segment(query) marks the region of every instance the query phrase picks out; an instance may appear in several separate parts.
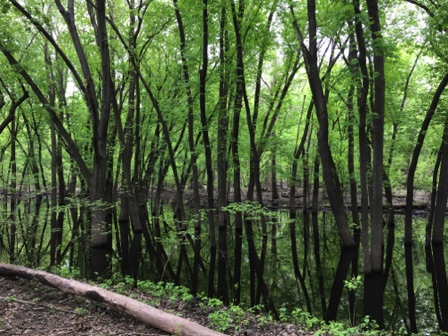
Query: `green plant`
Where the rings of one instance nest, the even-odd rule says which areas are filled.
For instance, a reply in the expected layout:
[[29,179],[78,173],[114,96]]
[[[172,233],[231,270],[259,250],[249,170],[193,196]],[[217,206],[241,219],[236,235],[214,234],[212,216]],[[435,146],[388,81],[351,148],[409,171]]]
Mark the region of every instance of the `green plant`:
[[150,281],[146,280],[145,281],[141,281],[138,283],[138,287],[145,292],[151,295],[152,296],[159,298],[163,296],[165,292],[164,286],[163,282],[154,283]]
[[167,284],[165,288],[166,292],[169,296],[171,301],[175,301],[179,299],[190,302],[193,300],[193,296],[191,294],[189,289],[185,287],[181,286],[175,286],[174,284],[170,283],[168,284]]
[[9,303],[12,302],[13,302],[17,300],[15,296],[8,296],[7,298],[6,296],[4,300]]
[[347,335],[358,335],[362,333],[358,328],[354,327],[349,327],[347,328],[344,324],[339,322],[331,321],[329,324],[322,322],[319,329],[313,334],[316,335],[336,335],[340,336]]
[[248,311],[251,313],[257,314],[263,311],[264,309],[264,305],[262,304],[257,304],[259,305],[255,305],[249,308]]
[[187,303],[189,303],[193,302],[194,297],[191,293],[187,292],[189,293],[183,293],[181,297],[181,300]]
[[208,317],[212,326],[218,330],[224,332],[232,327],[237,330],[243,325],[245,325],[249,322],[246,318],[246,313],[244,309],[240,306],[236,305],[231,305],[227,308],[224,308],[224,304],[221,300],[214,298],[210,298],[206,306],[202,305],[202,309],[207,308],[212,308],[215,310],[209,314]]
[[284,307],[280,307],[278,310],[279,318],[281,322],[287,322],[289,319],[288,313],[286,308]]
[[241,213],[247,215],[249,219],[258,219],[262,216],[271,217],[275,216],[275,212],[273,212],[262,206],[260,203],[251,201],[245,201],[243,202],[235,202],[228,205],[226,207],[222,207],[222,210],[227,212],[233,215],[237,213]]
[[223,306],[223,302],[221,300],[214,298],[210,298],[207,303],[209,307],[218,308]]
[[268,323],[272,321],[272,317],[270,316],[265,315],[261,315],[258,317],[258,321],[262,327],[263,327],[268,324]]
[[[342,336],[346,335],[348,336],[363,335],[367,336],[380,335],[390,335],[386,332],[378,330],[378,324],[374,321],[371,320],[369,316],[365,316],[363,320],[358,326],[350,327],[341,322],[332,321],[328,323],[322,321],[319,326],[318,330],[313,335],[333,335]],[[407,335],[405,330],[404,333],[394,333],[394,335]]]
[[231,305],[229,308],[230,315],[233,320],[235,329],[238,330],[240,326],[248,324],[249,321],[245,318],[245,311],[240,306],[236,305]]
[[77,279],[81,278],[81,272],[79,268],[74,268],[67,265],[61,265],[59,266],[52,266],[50,270],[51,273],[58,275],[65,278],[73,278]]
[[303,311],[301,308],[295,308],[291,313],[291,318],[293,322],[297,324],[302,325],[308,329],[309,330],[314,328],[320,325],[321,321],[319,319],[308,312]]
[[107,281],[102,282],[105,283],[110,287],[111,287],[117,292],[121,294],[125,294],[128,290],[135,288],[136,280],[129,276],[121,277],[121,276],[114,279],[114,280],[118,281],[114,284]]
[[230,315],[228,310],[218,310],[214,312],[209,314],[208,317],[212,326],[221,332],[225,332],[231,325],[233,320],[232,319]]
[[355,277],[351,277],[353,278],[349,280],[344,280],[344,287],[345,287],[350,291],[356,291],[362,284],[361,276],[359,275]]
[[360,329],[365,330],[364,334],[367,335],[376,335],[379,333],[376,333],[378,328],[378,323],[377,325],[376,321],[370,319],[370,318],[368,315],[364,317],[363,320],[358,326]]
[[83,307],[79,307],[75,308],[75,313],[80,316],[82,317],[87,315],[87,309]]

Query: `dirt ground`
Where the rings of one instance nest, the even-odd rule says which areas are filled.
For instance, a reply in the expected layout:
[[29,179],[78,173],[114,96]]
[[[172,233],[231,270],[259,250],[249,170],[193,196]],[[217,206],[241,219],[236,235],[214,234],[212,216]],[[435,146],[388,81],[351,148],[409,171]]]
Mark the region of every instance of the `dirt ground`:
[[[104,336],[108,335],[135,336],[139,335],[144,336],[169,335],[164,332],[153,328],[131,318],[127,317],[108,308],[83,298],[61,293],[57,290],[37,282],[18,278],[0,277],[0,335],[11,336],[25,335],[38,336],[69,335],[87,335]],[[238,331],[233,329],[226,331],[228,335],[276,336],[312,335],[313,334],[291,324],[271,322],[261,325],[257,317],[253,315],[247,317],[244,326],[240,326]],[[209,327],[208,311],[204,311],[197,307],[186,307],[180,303],[166,301],[156,308],[158,308],[190,319],[205,326]],[[140,299],[142,294],[138,293]]]
[[131,319],[120,315],[106,308],[82,298],[64,294],[52,288],[36,282],[17,278],[0,277],[0,335],[30,335],[34,336],[59,335],[120,335],[124,336],[139,335],[169,335]]

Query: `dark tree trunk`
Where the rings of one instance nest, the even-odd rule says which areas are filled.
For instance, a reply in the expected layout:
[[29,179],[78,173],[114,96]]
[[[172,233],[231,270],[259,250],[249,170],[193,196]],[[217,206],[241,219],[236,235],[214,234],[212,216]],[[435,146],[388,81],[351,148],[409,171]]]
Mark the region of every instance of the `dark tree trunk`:
[[[220,72],[219,95],[218,130],[217,151],[218,155],[217,162],[217,179],[218,195],[217,202],[218,224],[218,276],[217,297],[221,299],[224,303],[228,303],[227,268],[227,225],[228,219],[226,213],[222,210],[227,204],[227,145],[228,123],[227,107],[228,91],[228,69],[226,57],[226,46],[228,37],[226,27],[226,11],[224,5],[221,10],[220,27]],[[241,74],[237,72],[237,92],[239,83],[242,81]],[[235,114],[234,119],[239,120],[239,113],[235,103]],[[231,140],[238,145],[238,134],[232,134],[236,137]]]
[[444,240],[445,215],[448,196],[448,127],[448,119],[447,117],[445,124],[441,147],[440,148],[441,158],[436,197],[436,201],[434,209],[430,209],[434,212],[434,219],[432,225],[432,229],[431,242],[438,244],[442,244]]
[[[90,198],[93,203],[104,203],[107,197],[106,194],[107,190],[106,179],[108,168],[107,136],[109,125],[109,120],[113,96],[113,91],[110,67],[110,61],[108,39],[106,25],[106,2],[103,0],[97,0],[96,7],[99,46],[101,55],[101,105],[98,110],[99,114],[92,112],[93,120],[92,124],[94,135],[94,140],[93,144],[94,152],[92,177],[89,186],[89,190]],[[111,276],[111,261],[109,257],[111,253],[109,244],[110,240],[110,233],[109,228],[112,226],[107,221],[107,204],[99,204],[91,209],[91,244],[92,248],[91,261],[91,275],[94,279],[98,277],[107,278]]]
[[302,273],[305,281],[306,278],[308,257],[310,241],[310,224],[309,203],[308,199],[310,187],[309,168],[309,163],[308,150],[303,156],[303,205],[302,209],[303,227],[303,266]]
[[[351,277],[356,279],[358,275],[359,261],[360,224],[358,205],[357,183],[355,176],[355,150],[354,127],[355,120],[354,113],[354,106],[355,82],[350,85],[347,99],[348,117],[348,124],[347,128],[348,138],[348,166],[350,190],[350,202],[352,219],[354,226],[354,235],[356,246],[356,251],[353,257]],[[354,65],[357,55],[357,51],[355,47],[355,37],[353,33],[349,34],[350,46],[350,51],[348,61],[353,81],[355,81],[358,70],[356,65]],[[350,321],[351,325],[356,325],[356,295],[355,291],[349,291],[349,307]],[[353,29],[353,23],[349,21],[349,26]]]
[[[51,214],[51,224],[50,247],[50,265],[52,266],[57,265],[61,255],[62,231],[62,227],[59,226],[58,217],[58,156],[58,144],[56,130],[54,122],[50,119],[51,158],[51,190],[50,205],[52,209]],[[49,84],[48,91],[49,102],[52,108],[56,110],[56,89],[55,85],[56,83],[54,73],[52,69],[52,59],[48,49],[48,44],[47,41],[44,45],[44,54],[45,64],[48,72],[47,79]]]
[[368,14],[371,19],[370,29],[372,38],[376,45],[374,49],[374,106],[373,130],[372,139],[373,144],[372,183],[372,201],[370,205],[372,222],[371,227],[371,249],[370,253],[371,265],[371,275],[367,271],[365,285],[365,294],[369,296],[364,300],[364,313],[369,316],[377,322],[381,329],[384,327],[383,307],[383,290],[384,286],[383,265],[383,174],[384,166],[383,159],[385,95],[384,60],[383,53],[380,49],[382,39],[378,4],[377,0],[368,0],[367,3]]
[[[206,84],[208,64],[208,0],[203,0],[202,23],[203,40],[202,43],[202,68],[200,69],[199,78],[200,82],[199,87],[199,97],[202,134],[204,144],[205,160],[207,180],[207,219],[210,224],[215,221],[213,212],[214,206],[213,173],[211,145],[210,143],[206,110]],[[195,224],[195,253],[193,271],[193,282],[199,283],[199,265],[201,261],[201,257],[200,253],[202,244],[201,237],[201,222],[199,219]],[[196,295],[197,291],[197,285],[194,285],[192,289],[193,295]]]
[[[369,140],[367,134],[367,102],[369,90],[369,75],[366,60],[366,48],[363,27],[361,20],[357,19],[355,23],[355,28],[356,36],[359,52],[358,58],[359,68],[353,68],[355,78],[363,78],[358,81],[357,98],[358,112],[359,116],[358,133],[359,158],[360,164],[359,168],[360,176],[361,200],[361,241],[363,248],[363,262],[364,272],[370,272],[371,268],[369,233],[370,228],[369,219],[369,186],[368,173],[371,167],[370,160],[370,153]],[[354,0],[353,5],[355,14],[358,18],[361,16],[359,0]]]
[[[431,203],[431,214],[428,220],[428,230],[431,234],[433,264],[434,288],[434,293],[438,300],[435,304],[439,309],[439,326],[442,331],[448,331],[448,285],[443,248],[446,205],[448,197],[448,143],[448,117],[445,122],[444,131],[438,157],[435,164],[433,182],[433,189]],[[438,176],[437,187],[436,189],[436,181]]]
[[37,246],[37,236],[40,220],[43,198],[40,180],[43,176],[43,172],[39,171],[38,160],[34,147],[34,138],[33,129],[36,134],[38,137],[38,131],[36,127],[34,130],[28,119],[24,114],[23,119],[26,127],[29,140],[29,155],[30,169],[33,175],[35,192],[36,192],[36,197],[34,205],[34,212],[31,224],[28,233],[28,243],[27,260],[29,265],[33,265],[33,267],[38,267],[39,253]]
[[[406,185],[406,199],[405,222],[405,231],[404,235],[406,271],[407,286],[408,304],[409,317],[411,326],[411,331],[415,333],[417,332],[416,314],[416,304],[414,286],[413,258],[412,254],[413,236],[413,227],[412,229],[413,213],[414,179],[417,166],[428,128],[439,102],[441,96],[445,88],[448,84],[448,73],[446,73],[436,90],[421,127],[414,148],[410,165],[409,166]],[[431,228],[432,224],[427,227]]]
[[273,207],[277,207],[279,198],[280,198],[278,189],[277,170],[277,150],[276,146],[272,149],[271,158],[271,194],[271,202]]
[[[10,128],[11,132],[10,155],[10,183],[9,187],[10,203],[10,222],[9,245],[9,262],[13,264],[17,258],[16,253],[17,253],[16,248],[17,222],[17,218],[16,209],[18,201],[17,188],[17,170],[16,153],[17,131],[17,124],[16,120],[17,116],[14,108],[13,119]],[[8,195],[8,191],[6,194]]]
[[[131,275],[137,280],[140,266],[142,246],[142,235],[145,236],[147,252],[149,253],[151,259],[156,259],[153,245],[146,226],[146,212],[141,217],[140,208],[140,196],[146,201],[146,195],[142,194],[142,190],[145,190],[145,183],[141,171],[144,169],[140,162],[142,156],[140,152],[140,101],[139,83],[137,70],[132,66],[138,62],[135,52],[136,42],[141,26],[136,23],[136,14],[142,9],[141,5],[137,8],[134,1],[130,1],[128,4],[130,8],[130,16],[129,47],[132,51],[130,55],[129,85],[128,102],[128,111],[124,127],[122,126],[120,109],[122,108],[122,104],[118,105],[116,98],[112,98],[112,104],[116,119],[116,130],[120,143],[121,150],[122,174],[122,183],[123,187],[121,193],[120,223],[123,242],[120,246],[120,250],[124,254],[124,258],[129,262],[122,260],[122,272]],[[132,224],[132,236],[129,229]],[[155,164],[150,160],[149,165]],[[116,91],[114,97],[118,96]]]
[[294,19],[293,24],[297,37],[302,49],[302,53],[305,61],[307,74],[313,97],[319,124],[318,141],[319,152],[321,159],[324,181],[340,238],[344,247],[351,247],[355,246],[355,242],[348,225],[348,219],[344,209],[344,204],[338,175],[329,144],[328,121],[328,114],[326,100],[323,90],[322,83],[317,62],[317,33],[315,0],[308,0],[309,48],[305,47],[305,41],[296,20],[293,7],[289,6]]
[[[9,169],[10,173],[10,181],[9,190],[5,193],[6,209],[9,202],[10,210],[10,221],[11,225],[8,239],[9,247],[9,259],[10,263],[14,263],[17,257],[16,245],[17,223],[18,219],[16,215],[16,209],[18,202],[17,177],[16,147],[18,126],[17,123],[17,110],[20,106],[28,97],[28,92],[24,91],[23,94],[17,101],[11,92],[6,88],[7,92],[10,97],[11,103],[8,115],[4,122],[0,126],[0,135],[9,124],[11,134],[10,149],[10,165]],[[3,51],[2,46],[0,43],[0,50]],[[10,199],[7,198],[9,194]]]
[[116,238],[118,239],[120,244],[120,251],[119,251],[121,267],[122,276],[131,275],[130,262],[129,250],[130,242],[130,234],[129,229],[130,225],[129,204],[128,197],[123,192],[120,198],[119,222],[119,231],[120,235]]
[[[233,201],[236,203],[242,203],[241,192],[241,171],[239,153],[239,145],[238,141],[239,137],[240,112],[242,107],[242,95],[237,85],[237,91],[235,97],[233,118],[232,135],[230,146],[231,145],[233,169],[233,194],[234,196]],[[241,299],[241,267],[243,256],[242,257],[243,237],[243,217],[241,212],[237,212],[234,219],[235,231],[234,260],[234,265],[233,286],[235,290],[234,299],[234,304],[239,304]],[[253,269],[250,269],[250,276],[253,280]]]
[[316,267],[316,271],[318,282],[319,293],[322,313],[322,317],[325,321],[327,314],[327,308],[323,273],[321,260],[319,227],[318,218],[319,194],[319,173],[320,169],[319,166],[320,162],[317,154],[314,163],[313,193],[312,196],[312,212],[311,216],[313,232],[313,236],[314,256]]
[[386,224],[387,230],[387,242],[385,254],[385,260],[383,292],[385,291],[387,283],[392,267],[393,256],[395,241],[395,218],[394,211],[392,190],[390,185],[390,181],[385,168],[384,175],[384,186],[386,198],[389,208],[389,214],[388,219]]
[[57,265],[60,256],[62,236],[62,227],[58,227],[57,214],[57,194],[58,190],[57,175],[57,144],[55,127],[53,122],[50,123],[51,135],[51,154],[52,158],[51,179],[51,201],[50,205],[52,209],[51,214],[51,226],[50,249],[50,265]]
[[350,269],[350,266],[357,251],[356,248],[342,248],[341,253],[337,269],[334,278],[330,296],[326,318],[326,321],[335,321],[337,317],[337,313],[341,298],[344,287],[344,280],[346,279]]
[[311,303],[306,285],[304,277],[300,269],[298,259],[298,254],[296,234],[296,230],[297,220],[295,220],[290,222],[290,235],[291,247],[292,259],[294,274],[296,282],[298,289],[301,288],[304,295],[305,301],[307,308],[308,313],[312,313]]
[[[161,196],[163,189],[164,178],[165,178],[169,165],[162,160],[160,160],[159,167],[156,190],[153,198],[152,215],[154,223],[154,233],[155,249],[156,267],[158,275],[158,280],[163,281],[168,279],[165,269],[167,270],[171,277],[171,281],[173,281],[177,283],[179,279],[176,278],[174,271],[168,258],[165,251],[162,241],[161,223],[162,211]],[[148,238],[144,237],[147,241],[148,243]]]
[[439,310],[440,317],[439,320],[439,327],[442,332],[448,332],[448,286],[444,253],[444,247],[442,243],[438,243],[432,242],[432,248],[434,272],[435,280],[433,289],[435,293],[435,298],[439,301],[434,303],[439,306]]

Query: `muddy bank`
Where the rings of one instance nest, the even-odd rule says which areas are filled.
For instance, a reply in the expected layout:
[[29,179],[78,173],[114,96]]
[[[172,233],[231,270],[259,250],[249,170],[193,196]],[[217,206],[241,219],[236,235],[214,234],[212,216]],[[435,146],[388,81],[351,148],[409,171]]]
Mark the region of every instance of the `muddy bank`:
[[[281,186],[278,189],[278,198],[274,198],[272,191],[268,188],[263,189],[262,195],[263,199],[263,203],[267,208],[275,210],[287,210],[290,206],[289,202],[290,192],[288,188]],[[419,216],[424,216],[428,214],[430,203],[430,193],[418,190],[414,192],[413,214]],[[396,214],[404,214],[406,203],[406,191],[400,190],[393,193],[393,207]],[[167,187],[162,194],[162,199],[165,203],[176,204],[176,192],[174,188]],[[324,189],[319,189],[319,210],[330,210],[330,204]],[[297,210],[304,208],[304,193],[303,188],[298,188],[294,198],[294,205]],[[187,205],[193,207],[194,203],[194,196],[192,190],[186,190],[182,196]],[[207,194],[205,190],[200,190],[201,206],[206,207],[207,201]],[[347,210],[350,210],[350,199],[348,193],[344,195],[344,200]],[[308,201],[307,208],[311,210],[312,188],[307,194]],[[386,212],[390,208],[385,197],[384,200],[384,208]],[[243,201],[247,200],[247,192],[244,190],[242,194]],[[228,200],[233,200],[233,194],[231,190],[228,194]],[[358,194],[358,204],[361,203],[359,192]],[[150,197],[154,197],[154,193],[150,193]],[[216,190],[215,192],[215,203],[216,201]]]

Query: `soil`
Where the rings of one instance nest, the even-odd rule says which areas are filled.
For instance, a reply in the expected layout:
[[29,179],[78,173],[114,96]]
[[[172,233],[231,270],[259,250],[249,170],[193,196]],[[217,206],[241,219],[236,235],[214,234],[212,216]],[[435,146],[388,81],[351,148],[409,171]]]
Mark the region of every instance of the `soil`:
[[[84,298],[66,294],[38,282],[14,277],[0,277],[0,335],[10,336],[27,335],[38,336],[69,335],[92,335],[151,336],[167,335],[169,334],[146,325],[138,321]],[[261,324],[259,318],[255,315],[248,313],[244,319],[244,325],[239,326],[238,330],[230,329],[225,332],[229,335],[276,336],[310,335],[314,334],[294,325],[269,321],[267,324]],[[205,326],[210,327],[209,315],[212,308],[200,308],[198,304],[191,304],[187,305],[181,302],[174,302],[168,300],[161,300],[157,307],[171,313],[187,318]],[[143,300],[150,300],[149,296],[135,289],[131,295]]]

